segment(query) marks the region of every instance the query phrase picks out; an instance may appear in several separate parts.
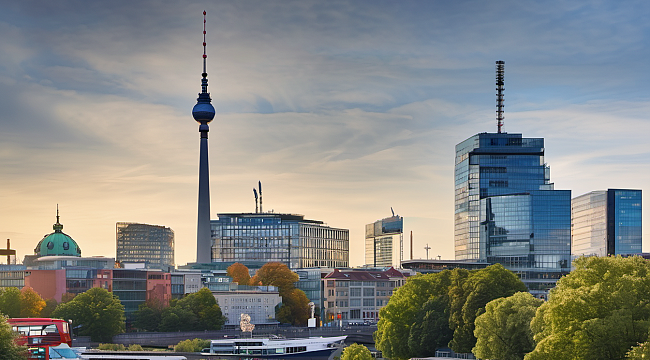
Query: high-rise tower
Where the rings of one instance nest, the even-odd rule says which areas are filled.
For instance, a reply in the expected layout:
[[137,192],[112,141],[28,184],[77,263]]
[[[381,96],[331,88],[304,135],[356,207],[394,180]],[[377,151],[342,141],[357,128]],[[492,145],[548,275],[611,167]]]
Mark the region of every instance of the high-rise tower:
[[211,246],[210,213],[209,176],[208,147],[208,136],[209,128],[208,123],[213,120],[216,111],[211,103],[210,95],[207,91],[208,83],[206,67],[206,32],[205,28],[206,20],[206,13],[204,10],[203,49],[203,68],[201,84],[202,91],[198,94],[197,104],[193,107],[192,114],[195,120],[200,123],[199,129],[200,135],[200,152],[199,175],[198,208],[197,235],[197,263],[207,263],[211,262],[210,252]]
[[497,132],[477,134],[456,145],[455,178],[455,228],[454,235],[456,260],[463,260],[499,263],[518,274],[533,294],[541,296],[553,287],[558,278],[570,270],[571,231],[571,192],[567,190],[555,190],[550,178],[550,169],[544,160],[544,138],[525,138],[520,134],[502,132],[503,120],[503,61],[497,61]]

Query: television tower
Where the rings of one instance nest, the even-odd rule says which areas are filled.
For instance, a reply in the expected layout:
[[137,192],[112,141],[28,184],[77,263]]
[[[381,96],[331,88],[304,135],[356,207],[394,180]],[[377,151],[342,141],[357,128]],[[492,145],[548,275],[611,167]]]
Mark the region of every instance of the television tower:
[[210,211],[209,176],[208,147],[208,134],[209,128],[208,123],[213,120],[216,111],[211,103],[210,95],[207,91],[208,83],[206,68],[206,61],[207,57],[206,50],[206,11],[204,11],[203,48],[203,68],[201,84],[202,91],[198,95],[197,104],[193,107],[192,114],[194,119],[200,123],[199,129],[200,135],[199,189],[198,194],[197,248],[197,263],[211,263],[211,244]]

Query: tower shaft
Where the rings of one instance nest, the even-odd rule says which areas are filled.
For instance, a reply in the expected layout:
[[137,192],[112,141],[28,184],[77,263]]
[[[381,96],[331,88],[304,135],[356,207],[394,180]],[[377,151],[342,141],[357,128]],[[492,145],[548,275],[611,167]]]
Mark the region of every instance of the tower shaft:
[[208,143],[207,131],[201,131],[200,148],[199,175],[198,206],[197,237],[197,263],[211,263],[211,241],[210,218],[210,204],[209,181]]

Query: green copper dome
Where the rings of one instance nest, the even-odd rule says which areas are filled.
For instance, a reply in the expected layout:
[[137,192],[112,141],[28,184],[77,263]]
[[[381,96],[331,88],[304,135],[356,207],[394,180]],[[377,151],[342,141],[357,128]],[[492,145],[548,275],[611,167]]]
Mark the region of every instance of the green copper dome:
[[34,251],[37,256],[81,256],[81,250],[75,241],[68,235],[62,232],[63,226],[59,221],[58,208],[57,211],[57,221],[53,226],[54,232],[45,236],[37,245]]

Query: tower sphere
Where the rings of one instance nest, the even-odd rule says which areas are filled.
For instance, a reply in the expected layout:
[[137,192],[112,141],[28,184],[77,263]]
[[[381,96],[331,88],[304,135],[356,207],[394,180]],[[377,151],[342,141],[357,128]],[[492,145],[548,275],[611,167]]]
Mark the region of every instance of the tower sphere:
[[192,114],[195,120],[200,123],[207,123],[213,120],[215,114],[215,110],[213,106],[209,101],[209,96],[208,98],[208,102],[203,102],[200,95],[197,104],[193,107]]

